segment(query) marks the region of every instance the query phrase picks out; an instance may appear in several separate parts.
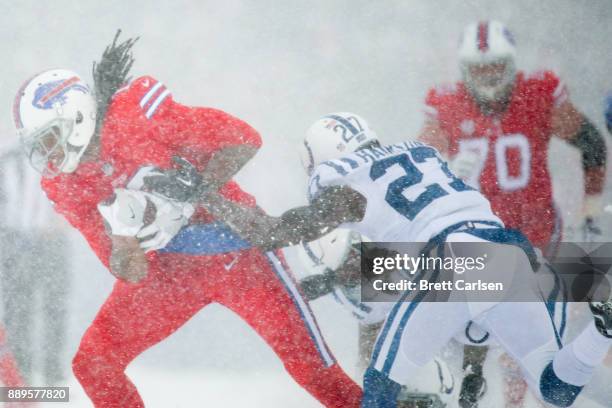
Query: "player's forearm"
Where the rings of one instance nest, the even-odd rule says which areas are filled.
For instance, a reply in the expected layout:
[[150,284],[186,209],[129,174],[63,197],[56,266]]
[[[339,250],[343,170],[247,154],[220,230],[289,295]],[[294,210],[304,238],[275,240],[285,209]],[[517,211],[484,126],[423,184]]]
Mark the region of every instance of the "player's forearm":
[[209,191],[202,195],[200,199],[201,205],[216,219],[225,223],[235,232],[254,246],[262,247],[266,244],[275,224],[278,223],[278,219],[267,215],[255,208],[245,207],[226,199],[216,192]]
[[222,149],[213,154],[202,174],[202,186],[207,189],[216,191],[227,182],[256,154],[258,149],[252,145],[244,144],[246,145],[233,146]]
[[145,277],[148,271],[148,263],[144,251],[140,248],[138,240],[134,237],[128,237],[111,235],[112,247],[110,261],[110,266],[111,272],[114,276],[132,283],[136,283]]
[[606,166],[599,166],[598,167],[588,168],[584,170],[584,187],[586,195],[600,195],[603,191],[605,183],[606,173]]
[[303,241],[310,241],[318,238],[331,229],[337,226],[338,222],[319,220],[315,212],[310,206],[300,207],[289,210],[279,217],[269,216],[254,208],[244,207],[234,202],[227,200],[217,193],[209,193],[203,196],[203,205],[215,218],[224,222],[234,231],[254,246],[269,250],[295,245]]
[[576,147],[581,151],[582,161],[582,165],[584,172],[584,177],[585,193],[589,195],[600,194],[603,190],[605,179],[607,160],[607,148],[603,136],[591,122],[584,116],[580,128],[568,142]]

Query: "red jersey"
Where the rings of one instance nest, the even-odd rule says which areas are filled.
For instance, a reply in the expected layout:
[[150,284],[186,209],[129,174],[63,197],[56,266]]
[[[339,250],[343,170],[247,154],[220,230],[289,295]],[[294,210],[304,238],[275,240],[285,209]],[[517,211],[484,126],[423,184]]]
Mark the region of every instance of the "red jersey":
[[[114,95],[108,108],[101,133],[101,145],[100,156],[97,161],[81,163],[75,172],[42,180],[42,186],[50,200],[54,202],[56,211],[64,215],[71,224],[81,232],[102,262],[108,267],[111,250],[111,243],[104,226],[103,219],[97,209],[97,204],[112,196],[114,188],[124,187],[140,167],[148,165],[170,168],[172,156],[180,156],[190,161],[202,171],[214,152],[229,146],[250,144],[258,148],[262,145],[259,134],[246,123],[224,112],[212,108],[188,107],[175,102],[164,85],[155,79],[145,76],[137,79]],[[219,192],[227,198],[245,205],[255,206],[254,198],[241,190],[237,184],[230,180]],[[211,217],[201,208],[192,217],[191,222],[208,222]],[[159,255],[153,252],[147,255],[152,261]]]
[[507,110],[500,114],[485,115],[462,82],[453,87],[432,89],[426,99],[426,113],[437,122],[448,137],[448,153],[451,158],[463,149],[474,151],[480,158],[479,170],[473,180],[467,180],[470,184],[477,187],[490,201],[494,211],[508,227],[521,229],[536,247],[544,248],[548,244],[555,231],[556,217],[553,204],[552,187],[547,161],[548,144],[551,137],[552,108],[567,99],[567,90],[554,73],[547,71],[528,76],[518,72]]

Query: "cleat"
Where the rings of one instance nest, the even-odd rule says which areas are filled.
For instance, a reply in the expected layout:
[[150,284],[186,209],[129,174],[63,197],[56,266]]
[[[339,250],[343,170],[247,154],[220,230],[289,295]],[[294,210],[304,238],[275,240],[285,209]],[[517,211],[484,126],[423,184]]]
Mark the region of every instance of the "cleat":
[[607,302],[589,302],[589,307],[593,315],[595,322],[596,327],[599,332],[604,336],[608,338],[612,338],[612,300],[608,300]]
[[462,408],[478,408],[478,402],[484,395],[487,388],[485,379],[481,375],[473,374],[473,373],[465,376],[463,380],[459,397],[459,406]]

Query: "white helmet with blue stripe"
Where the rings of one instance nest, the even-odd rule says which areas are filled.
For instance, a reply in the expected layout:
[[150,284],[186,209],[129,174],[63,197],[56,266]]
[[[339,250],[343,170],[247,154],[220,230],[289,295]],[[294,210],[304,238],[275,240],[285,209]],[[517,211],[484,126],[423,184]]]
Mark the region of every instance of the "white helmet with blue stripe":
[[309,174],[313,171],[314,167],[323,162],[344,156],[353,152],[367,145],[378,141],[377,135],[369,127],[366,121],[361,117],[355,114],[346,112],[328,114],[324,116],[311,125],[307,131],[301,149],[301,157],[302,163]]
[[29,80],[20,88],[15,98],[13,109],[14,121],[24,149],[32,166],[44,176],[51,177],[61,173],[69,173],[75,171],[82,156],[94,135],[96,124],[96,102],[90,89],[77,73],[63,69],[55,69],[40,73]]

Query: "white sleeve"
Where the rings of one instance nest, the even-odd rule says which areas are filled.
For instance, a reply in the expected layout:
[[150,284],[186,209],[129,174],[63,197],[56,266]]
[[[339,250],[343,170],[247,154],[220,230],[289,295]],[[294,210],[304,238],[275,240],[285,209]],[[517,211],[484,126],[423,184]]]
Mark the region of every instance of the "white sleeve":
[[308,191],[309,201],[313,200],[327,187],[342,184],[343,178],[349,173],[346,167],[347,164],[339,160],[331,160],[320,164],[316,167],[309,181]]

